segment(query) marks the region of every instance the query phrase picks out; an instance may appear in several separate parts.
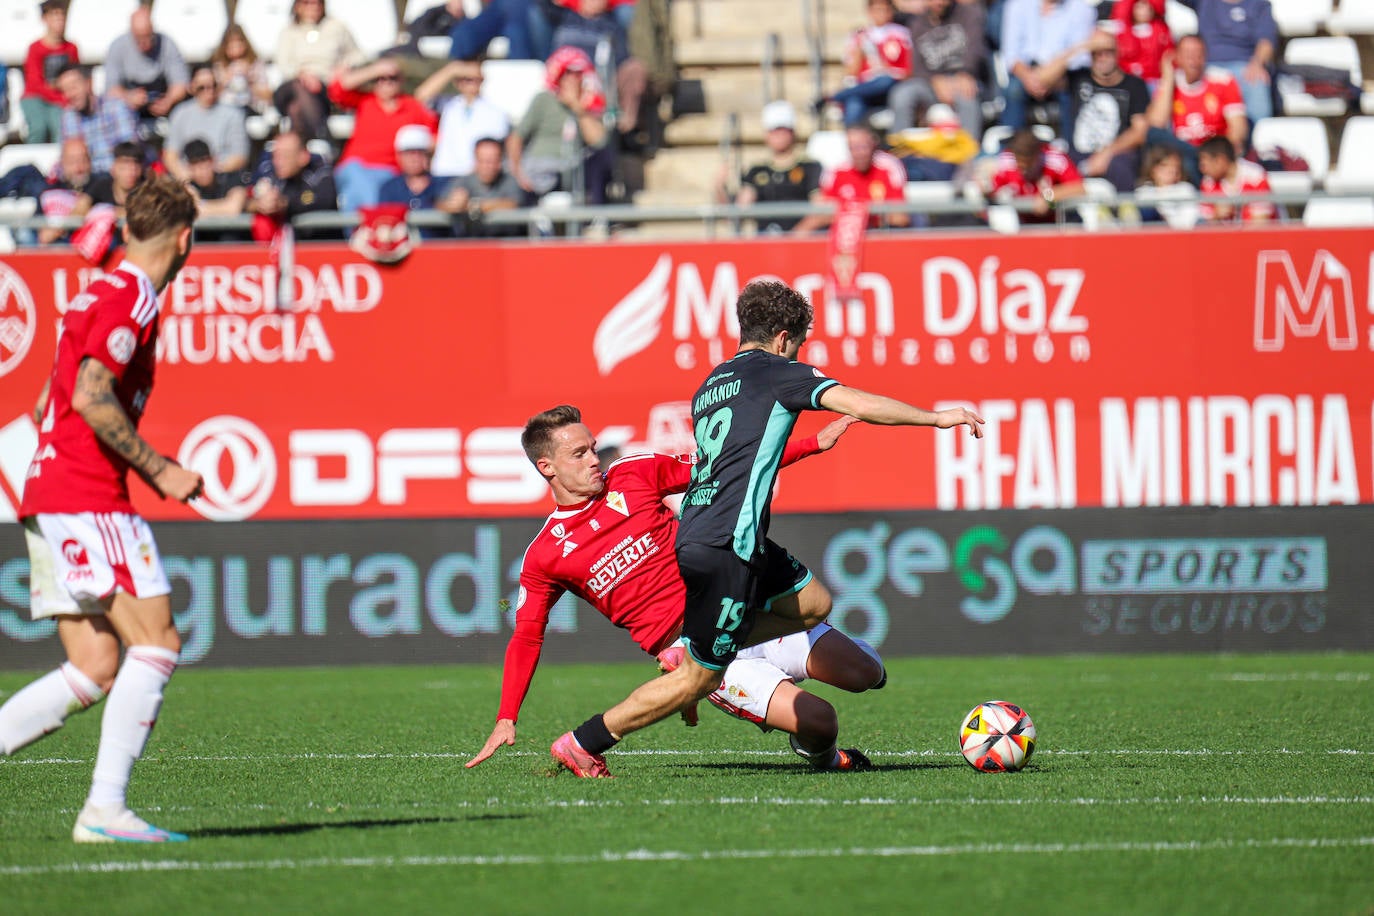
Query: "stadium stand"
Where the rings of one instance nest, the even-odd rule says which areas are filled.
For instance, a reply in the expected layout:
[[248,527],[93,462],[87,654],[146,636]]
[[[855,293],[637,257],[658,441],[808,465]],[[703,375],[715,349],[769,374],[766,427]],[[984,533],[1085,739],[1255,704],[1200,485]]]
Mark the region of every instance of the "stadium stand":
[[152,9],[154,28],[172,39],[188,62],[199,62],[207,60],[218,45],[228,23],[227,11],[223,0],[157,0]]
[[398,24],[394,5],[387,2],[359,2],[332,3],[328,8],[329,15],[342,21],[353,35],[360,49],[370,58],[395,45],[398,32]]
[[1341,0],[1339,6],[1326,22],[1327,27],[1333,34],[1356,35],[1374,35],[1374,0]]
[[1271,0],[1272,14],[1281,36],[1308,36],[1316,34],[1331,14],[1334,6],[1333,0]]
[[1327,177],[1325,185],[1330,194],[1374,193],[1374,155],[1370,155],[1374,147],[1374,117],[1362,116],[1349,119],[1343,129],[1337,160]]
[[292,5],[291,0],[237,0],[233,20],[242,27],[250,42],[260,56],[269,59],[274,57],[278,36],[284,25],[288,22]]
[[36,0],[0,0],[0,60],[8,65],[22,67],[29,44],[44,31]]
[[849,156],[845,132],[841,130],[821,130],[813,133],[808,139],[806,145],[806,156],[817,162],[824,168],[830,168],[841,164],[847,160]]
[[79,48],[82,64],[103,63],[111,42],[116,36],[128,32],[130,17],[139,4],[138,0],[72,0],[68,14],[67,37]]
[[1315,199],[1307,203],[1303,213],[1303,225],[1310,227],[1334,228],[1341,227],[1374,227],[1374,199],[1359,198]]
[[1261,120],[1254,125],[1251,144],[1264,155],[1279,149],[1300,156],[1309,164],[1306,171],[1271,172],[1268,177],[1274,191],[1305,191],[1322,185],[1328,173],[1331,156],[1326,126],[1320,119],[1313,117],[1274,117]]
[[1167,0],[1165,18],[1175,39],[1185,35],[1196,34],[1198,30],[1198,21],[1197,14],[1190,8],[1177,0]]
[[[1363,85],[1359,51],[1354,39],[1347,36],[1322,36],[1324,37],[1298,38],[1286,42],[1282,57],[1286,64],[1313,65],[1349,71],[1352,83],[1357,87]],[[1338,117],[1346,113],[1348,103],[1342,98],[1318,98],[1299,88],[1290,87],[1287,81],[1280,79],[1278,85],[1284,111],[1290,115],[1306,115],[1324,117]]]
[[9,104],[9,119],[4,125],[0,125],[0,141],[22,142],[26,134],[25,118],[20,101],[23,91],[23,77],[22,68],[11,66],[6,74],[6,86],[0,88],[7,93]]
[[535,95],[543,89],[547,70],[542,61],[514,60],[485,60],[482,65],[483,80],[481,94],[507,114],[513,124],[517,124]]
[[57,163],[60,151],[59,144],[52,143],[44,144],[13,144],[0,148],[0,176],[21,165],[29,164],[34,166],[45,175],[49,173]]

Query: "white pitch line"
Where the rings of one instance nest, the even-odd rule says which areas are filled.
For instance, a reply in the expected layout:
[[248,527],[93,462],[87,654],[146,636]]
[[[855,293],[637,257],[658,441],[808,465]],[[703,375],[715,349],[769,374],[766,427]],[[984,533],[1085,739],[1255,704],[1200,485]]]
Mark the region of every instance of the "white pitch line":
[[[579,809],[766,806],[787,807],[1005,807],[1082,807],[1171,806],[1264,806],[1307,805],[1346,806],[1374,805],[1374,796],[1326,796],[1313,795],[1256,797],[1224,796],[1125,797],[1121,798],[1076,797],[1067,798],[887,797],[835,798],[816,797],[740,796],[681,799],[548,799],[533,801],[488,798],[481,801],[423,802],[380,804],[322,804],[311,802],[300,805],[257,803],[146,806],[139,809],[152,813],[251,811],[284,813],[308,811],[342,815],[367,811],[427,811]],[[80,807],[53,809],[11,809],[0,813],[7,817],[77,814]]]
[[1335,682],[1362,682],[1371,680],[1374,676],[1367,672],[1296,672],[1274,673],[1216,673],[1209,676],[1211,680],[1246,682],[1330,681]]
[[[145,757],[145,761],[168,763],[322,761],[375,761],[469,759],[475,752],[412,752],[408,753],[313,753],[258,755],[163,755]],[[1220,750],[1205,748],[1181,749],[1111,749],[1103,750],[1038,748],[1037,756],[1089,757],[1096,756],[1173,756],[1184,757],[1229,756],[1252,757],[1268,755],[1299,756],[1343,755],[1348,756],[1374,755],[1374,749],[1341,748],[1316,751],[1284,748],[1233,750]],[[614,757],[794,757],[791,751],[756,748],[704,749],[612,749],[607,755]],[[929,749],[868,750],[869,758],[958,758],[961,752]],[[94,758],[49,757],[28,759],[0,758],[0,767],[11,765],[92,765]],[[547,751],[504,751],[503,756],[546,758]]]
[[983,844],[799,849],[669,850],[609,850],[583,855],[364,857],[223,861],[202,861],[170,859],[64,863],[60,864],[0,867],[0,876],[35,876],[59,874],[81,874],[252,871],[292,871],[316,869],[361,869],[409,867],[437,867],[544,866],[773,859],[906,858],[976,855],[1048,855],[1146,852],[1150,853],[1256,849],[1330,849],[1374,846],[1374,837],[1282,837],[1269,839],[1041,844]]

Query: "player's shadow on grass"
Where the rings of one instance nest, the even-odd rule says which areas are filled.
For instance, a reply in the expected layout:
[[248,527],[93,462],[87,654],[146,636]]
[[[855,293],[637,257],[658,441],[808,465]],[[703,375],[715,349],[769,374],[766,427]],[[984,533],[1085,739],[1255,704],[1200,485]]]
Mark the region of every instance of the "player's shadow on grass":
[[[781,761],[783,762],[751,762],[719,763],[711,762],[695,764],[693,768],[736,772],[747,771],[776,774],[794,773],[799,776],[814,777],[818,771],[812,769],[803,762]],[[927,761],[908,761],[888,763],[874,763],[866,772],[905,772],[923,770],[956,769],[967,765],[956,761]]]
[[484,813],[466,817],[433,817],[380,819],[277,824],[212,828],[188,831],[188,835],[195,838],[259,836],[286,836],[304,834],[322,830],[333,830],[344,829],[365,830],[377,828],[456,823],[462,821],[481,821],[523,819],[529,815]]

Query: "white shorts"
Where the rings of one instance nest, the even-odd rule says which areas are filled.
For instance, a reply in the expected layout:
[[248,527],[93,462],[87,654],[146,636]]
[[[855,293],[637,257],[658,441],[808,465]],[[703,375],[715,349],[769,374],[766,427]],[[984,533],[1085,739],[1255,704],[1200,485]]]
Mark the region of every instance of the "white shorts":
[[816,641],[832,629],[829,624],[820,623],[816,627],[740,650],[734,661],[725,669],[722,685],[707,698],[727,713],[760,726],[766,731],[770,730],[764,723],[771,696],[782,681],[802,682],[807,678],[807,661]]
[[30,562],[31,612],[33,620],[60,615],[97,615],[107,611],[102,601],[120,590],[142,599],[169,594],[171,590],[150,528],[140,516],[124,513],[84,513],[70,514],[40,514],[24,520]]

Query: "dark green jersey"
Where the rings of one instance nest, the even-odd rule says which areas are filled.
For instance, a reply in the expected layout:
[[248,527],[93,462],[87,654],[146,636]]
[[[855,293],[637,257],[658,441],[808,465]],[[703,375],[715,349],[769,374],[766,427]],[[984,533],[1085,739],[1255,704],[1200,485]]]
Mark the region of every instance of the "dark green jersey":
[[682,506],[677,542],[730,547],[738,557],[748,562],[761,557],[769,519],[769,503],[783,451],[800,410],[819,409],[819,397],[824,390],[839,383],[812,367],[757,349],[749,349],[716,367],[693,397],[692,410],[697,450],[696,464]]

